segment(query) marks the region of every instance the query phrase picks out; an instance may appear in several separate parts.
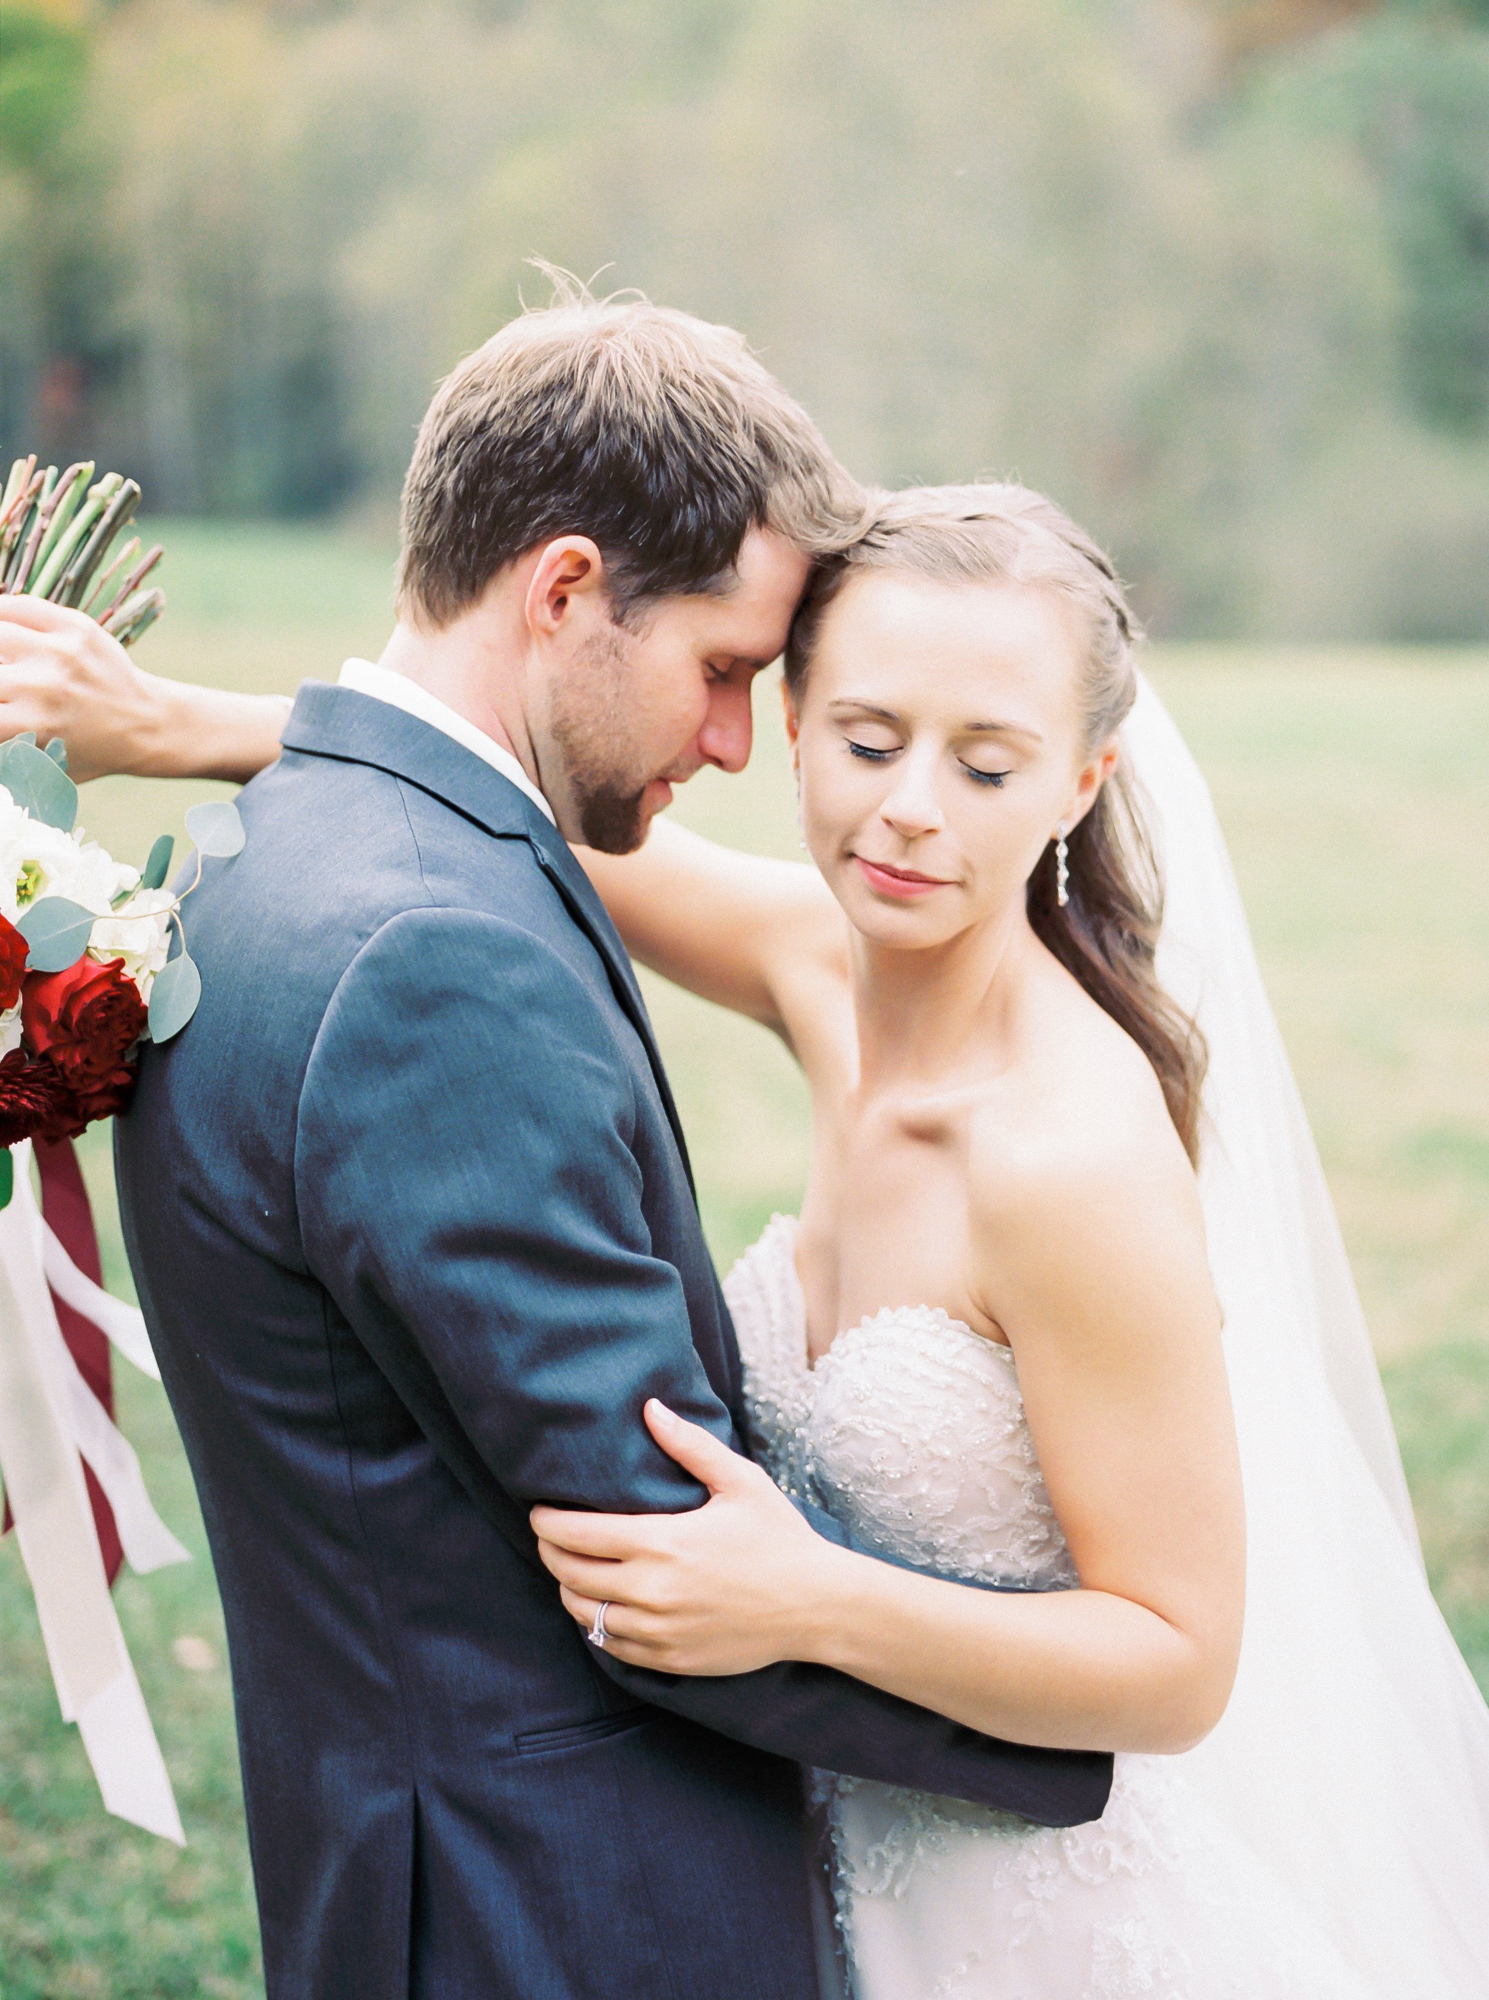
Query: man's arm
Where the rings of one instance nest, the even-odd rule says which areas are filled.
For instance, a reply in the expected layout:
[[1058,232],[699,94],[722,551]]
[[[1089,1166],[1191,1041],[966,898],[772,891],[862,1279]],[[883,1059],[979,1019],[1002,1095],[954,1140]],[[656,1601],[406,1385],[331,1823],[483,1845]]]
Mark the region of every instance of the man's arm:
[[[679,1274],[652,1252],[633,1141],[635,1088],[602,1007],[560,958],[528,933],[485,915],[432,909],[401,915],[371,939],[342,981],[322,1027],[302,1091],[296,1174],[307,1260],[421,1420],[444,1409],[430,1433],[473,1492],[485,1474],[500,1491],[505,1530],[537,1559],[525,1513],[536,1502],[617,1512],[679,1511],[702,1503],[703,1490],[653,1443],[641,1414],[650,1395],[731,1443],[731,1424],[695,1353]],[[741,1676],[697,1680],[628,1668],[601,1653],[596,1661],[635,1694],[755,1746],[807,1763],[1009,1808],[1046,1823],[1074,1823],[1099,1816],[1110,1784],[1110,1758],[1000,1744],[823,1667],[789,1662]]]

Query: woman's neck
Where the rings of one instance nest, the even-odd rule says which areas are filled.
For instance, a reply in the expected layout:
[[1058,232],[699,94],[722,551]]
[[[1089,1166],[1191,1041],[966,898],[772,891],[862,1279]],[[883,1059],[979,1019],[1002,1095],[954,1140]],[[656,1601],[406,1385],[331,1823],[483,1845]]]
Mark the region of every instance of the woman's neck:
[[983,1071],[1010,1042],[1018,998],[1038,943],[1021,907],[938,946],[921,949],[892,948],[856,933],[851,943],[860,1091],[869,1094],[913,1085],[922,1088],[953,1084],[973,1063]]

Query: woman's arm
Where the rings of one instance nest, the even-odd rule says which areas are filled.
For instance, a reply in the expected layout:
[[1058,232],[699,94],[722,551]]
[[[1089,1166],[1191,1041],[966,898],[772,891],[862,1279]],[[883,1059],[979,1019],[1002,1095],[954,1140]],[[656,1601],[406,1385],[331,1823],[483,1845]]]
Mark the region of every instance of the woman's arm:
[[665,977],[714,1002],[747,1015],[790,1037],[795,995],[824,971],[846,970],[846,935],[843,915],[818,873],[809,866],[763,858],[726,848],[667,821],[654,821],[644,847],[625,857],[576,850],[632,955]]
[[1223,1712],[1239,1654],[1244,1558],[1239,1472],[1217,1322],[1192,1191],[1169,1164],[1148,1172],[1128,1159],[1027,1194],[1018,1216],[1001,1216],[1005,1308],[1040,1464],[1082,1581],[1078,1590],[996,1594],[900,1570],[831,1545],[815,1535],[764,1476],[675,1418],[649,1411],[657,1438],[711,1488],[712,1500],[697,1512],[663,1521],[534,1512],[543,1554],[576,1618],[590,1624],[598,1601],[611,1601],[608,1623],[622,1657],[670,1672],[727,1673],[783,1656],[825,1663],[998,1738],[1055,1747],[1156,1752],[1184,1750],[1205,1735]]
[[141,671],[116,640],[87,615],[33,597],[0,595],[0,739],[31,730],[41,743],[60,735],[67,744],[70,774],[79,781],[113,773],[162,777],[206,777],[245,782],[276,759],[291,704],[288,697],[239,694],[177,682]]
[[[141,671],[115,639],[84,614],[27,596],[0,596],[0,741],[30,729],[42,743],[58,735],[67,743],[70,773],[79,781],[113,773],[159,777],[206,777],[245,782],[277,759],[290,698],[240,694],[173,681]],[[823,960],[843,953],[843,918],[812,868],[742,855],[661,822],[638,855],[621,858],[579,849],[578,853],[633,955],[670,979],[789,1035],[790,996]]]

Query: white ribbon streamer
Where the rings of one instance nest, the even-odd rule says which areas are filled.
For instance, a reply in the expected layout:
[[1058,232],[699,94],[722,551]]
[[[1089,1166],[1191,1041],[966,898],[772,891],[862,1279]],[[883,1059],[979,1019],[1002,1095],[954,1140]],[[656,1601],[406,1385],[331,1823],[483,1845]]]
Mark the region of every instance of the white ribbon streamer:
[[148,1498],[137,1456],[89,1387],[64,1343],[62,1361],[68,1395],[73,1442],[95,1475],[113,1511],[124,1555],[136,1574],[145,1574],[161,1567],[190,1560],[189,1553],[162,1523]]
[[141,1313],[99,1287],[77,1267],[56,1234],[43,1219],[43,1265],[48,1284],[57,1297],[96,1326],[135,1367],[158,1383],[161,1378]]
[[112,1503],[133,1566],[154,1567],[186,1555],[149,1508],[135,1456],[82,1382],[61,1335],[44,1270],[44,1228],[29,1184],[30,1147],[15,1147],[14,1195],[0,1215],[0,1467],[64,1719],[77,1722],[108,1811],[184,1846],[184,1835],[167,1774],[111,1599],[82,1471],[79,1431],[87,1431],[90,1463]]

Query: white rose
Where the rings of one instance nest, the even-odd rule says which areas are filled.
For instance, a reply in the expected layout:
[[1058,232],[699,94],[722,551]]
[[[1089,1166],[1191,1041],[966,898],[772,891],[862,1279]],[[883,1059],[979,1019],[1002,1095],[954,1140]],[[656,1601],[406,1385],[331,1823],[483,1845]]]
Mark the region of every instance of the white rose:
[[96,842],[86,841],[81,829],[71,834],[36,820],[16,807],[0,786],[0,912],[12,921],[29,905],[46,896],[61,896],[101,915],[108,911],[114,898],[138,882],[138,870],[116,862]]
[[123,959],[125,973],[139,985],[143,998],[148,999],[155,975],[166,963],[170,934],[168,915],[175,900],[167,889],[138,889],[120,910],[94,924],[89,950],[98,960]]

